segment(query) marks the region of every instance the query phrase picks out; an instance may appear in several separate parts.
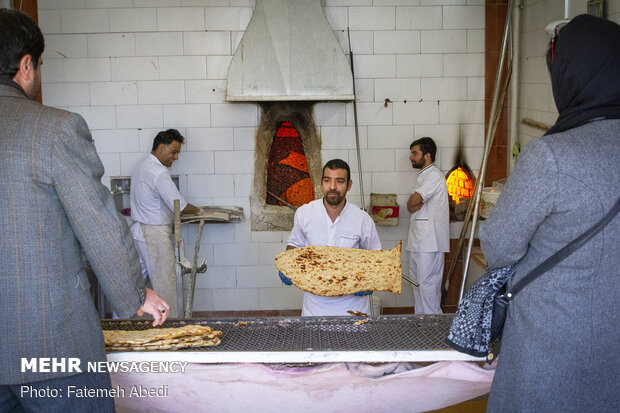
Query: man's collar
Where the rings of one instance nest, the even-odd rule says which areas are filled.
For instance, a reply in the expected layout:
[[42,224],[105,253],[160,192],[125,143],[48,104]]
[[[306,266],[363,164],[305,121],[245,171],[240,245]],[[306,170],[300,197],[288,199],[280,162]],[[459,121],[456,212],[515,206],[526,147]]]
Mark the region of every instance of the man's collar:
[[157,162],[159,164],[163,166],[164,166],[158,158],[151,152],[150,154],[149,152],[149,157],[153,160]]
[[[325,199],[325,197],[323,197],[322,199],[322,203],[325,211],[329,216],[328,211],[328,205]],[[341,216],[347,207],[348,206],[348,202],[345,196],[344,205],[338,216]]]
[[22,93],[25,97],[29,99],[28,95],[26,93],[20,85],[13,81],[10,75],[0,75],[0,84],[8,86],[13,88],[17,90]]
[[420,170],[419,174],[420,174],[427,170],[433,166],[435,165],[434,162],[430,164]]

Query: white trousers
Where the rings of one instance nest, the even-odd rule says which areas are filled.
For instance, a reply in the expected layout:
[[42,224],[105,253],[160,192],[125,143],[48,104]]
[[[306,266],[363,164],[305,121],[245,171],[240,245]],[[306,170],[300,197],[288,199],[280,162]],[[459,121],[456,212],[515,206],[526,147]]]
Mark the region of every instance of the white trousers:
[[145,262],[145,266],[148,270],[149,277],[153,288],[169,305],[169,318],[177,318],[178,314],[176,272],[176,260],[171,239],[172,231],[172,227],[168,225],[149,225],[140,223],[140,226],[144,237],[146,249],[146,254],[144,254],[143,247],[138,240],[136,243],[141,257]]
[[414,304],[415,314],[441,314],[441,286],[444,268],[444,252],[423,252],[409,251],[409,261],[410,275],[411,279],[419,283],[419,287],[413,286]]

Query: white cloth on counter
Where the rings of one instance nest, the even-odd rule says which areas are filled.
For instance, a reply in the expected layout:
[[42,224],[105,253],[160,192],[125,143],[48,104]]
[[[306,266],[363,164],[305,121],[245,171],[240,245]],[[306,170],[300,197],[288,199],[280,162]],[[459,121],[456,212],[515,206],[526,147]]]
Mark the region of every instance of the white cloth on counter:
[[173,222],[174,199],[180,199],[180,211],[186,207],[187,203],[172,180],[169,170],[154,155],[150,154],[137,165],[131,177],[130,201],[131,203],[131,216],[133,220],[146,224],[153,225],[167,225]]
[[449,206],[446,180],[442,173],[435,165],[431,164],[419,172],[414,191],[420,194],[424,202],[422,208],[411,215],[408,239],[406,247],[406,251],[431,252],[450,252],[449,227]]
[[[313,201],[298,208],[295,214],[294,225],[289,238],[287,244],[295,247],[316,246],[328,246],[374,250],[381,250],[381,245],[374,222],[367,213],[351,203],[347,202],[336,220],[332,222],[323,203],[323,198]],[[349,295],[338,297],[319,296],[306,292],[303,299],[302,316],[326,316],[349,315],[346,311],[351,310],[369,313],[370,309],[368,297]]]
[[[341,363],[325,364],[309,367],[285,367],[278,365],[229,363],[221,364],[208,364],[188,363],[183,373],[126,373],[114,372],[110,373],[113,388],[121,390],[115,400],[117,412],[159,411],[164,412],[197,411],[197,406],[208,406],[210,410],[220,412],[386,412],[419,412],[439,409],[481,396],[489,392],[494,371],[483,369],[473,362],[443,361],[421,368],[384,375],[379,378],[367,378]],[[160,397],[132,397],[132,391],[138,392],[142,390],[160,391]]]

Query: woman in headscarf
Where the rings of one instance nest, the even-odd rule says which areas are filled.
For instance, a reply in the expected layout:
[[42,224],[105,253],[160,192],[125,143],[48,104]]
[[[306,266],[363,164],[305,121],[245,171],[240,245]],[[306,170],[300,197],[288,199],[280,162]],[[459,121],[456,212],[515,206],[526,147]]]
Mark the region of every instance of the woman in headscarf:
[[[620,28],[617,24],[588,15],[582,15],[575,18],[560,31],[548,54],[553,94],[559,114],[558,120],[545,136],[531,141],[523,151],[488,219],[481,224],[479,232],[482,248],[490,268],[498,268],[517,263],[516,271],[509,287],[547,258],[586,231],[612,208],[620,192]],[[598,412],[617,411],[620,400],[620,217],[616,216],[607,226],[577,251],[525,287],[510,303],[502,341],[502,348],[488,403],[488,412]]]

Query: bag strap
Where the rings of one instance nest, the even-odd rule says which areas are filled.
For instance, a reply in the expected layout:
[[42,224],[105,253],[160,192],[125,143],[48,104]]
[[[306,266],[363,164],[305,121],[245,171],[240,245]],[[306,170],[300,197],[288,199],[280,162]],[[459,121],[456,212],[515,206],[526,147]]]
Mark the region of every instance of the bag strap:
[[521,290],[528,284],[541,275],[563,260],[581,247],[609,223],[620,210],[620,198],[618,198],[613,208],[592,227],[560,250],[547,259],[534,269],[513,286],[510,290],[506,291],[502,296],[504,300],[509,301]]

